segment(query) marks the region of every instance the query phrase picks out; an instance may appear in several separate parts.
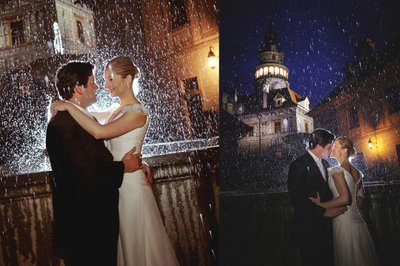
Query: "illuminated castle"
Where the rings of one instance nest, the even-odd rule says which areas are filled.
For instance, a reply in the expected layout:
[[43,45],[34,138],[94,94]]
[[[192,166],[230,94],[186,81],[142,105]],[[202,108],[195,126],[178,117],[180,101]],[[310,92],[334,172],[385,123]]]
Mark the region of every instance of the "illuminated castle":
[[310,111],[310,102],[307,97],[303,97],[294,91],[290,86],[288,81],[289,69],[283,64],[284,54],[278,46],[277,40],[277,36],[270,27],[258,56],[259,61],[254,74],[256,91],[253,104],[236,104],[236,113],[242,121],[253,129],[239,142],[241,147],[247,149],[258,149],[262,150],[270,144],[277,144],[282,142],[282,138],[290,134],[307,133],[312,132],[314,125],[313,119],[306,114]]

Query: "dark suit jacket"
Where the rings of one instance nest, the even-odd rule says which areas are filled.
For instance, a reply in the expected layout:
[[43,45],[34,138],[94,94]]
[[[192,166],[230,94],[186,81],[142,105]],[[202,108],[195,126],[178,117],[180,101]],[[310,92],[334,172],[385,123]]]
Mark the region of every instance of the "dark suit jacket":
[[[325,209],[318,206],[309,200],[309,196],[316,197],[318,191],[322,202],[332,199],[332,194],[328,184],[324,179],[317,165],[311,155],[307,152],[292,162],[289,167],[288,184],[289,196],[294,208],[294,235],[296,243],[301,247],[305,247],[309,246],[311,248],[324,245],[331,245],[332,239],[332,226],[331,219],[323,216]],[[326,169],[329,166],[328,161],[322,160]],[[328,176],[327,171],[325,176]]]
[[122,183],[124,167],[122,162],[114,162],[111,154],[105,146],[103,140],[97,140],[90,135],[66,112],[58,112],[48,124],[46,142],[48,152],[54,176],[53,193],[54,225],[54,238],[55,248],[65,250],[72,261],[80,261],[82,265],[111,265],[115,264],[119,228],[118,211],[118,189]]

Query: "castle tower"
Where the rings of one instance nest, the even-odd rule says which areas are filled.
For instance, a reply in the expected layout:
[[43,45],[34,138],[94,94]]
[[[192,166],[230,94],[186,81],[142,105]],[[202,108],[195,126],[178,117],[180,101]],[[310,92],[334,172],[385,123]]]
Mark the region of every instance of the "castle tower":
[[301,133],[310,133],[313,129],[313,119],[307,114],[310,110],[310,102],[308,98],[301,95],[292,89],[289,84],[288,79],[289,70],[284,64],[284,54],[278,46],[277,35],[270,26],[268,31],[265,35],[264,41],[259,51],[258,60],[258,64],[255,69],[254,73],[255,83],[254,81],[255,91],[254,97],[249,97],[249,99],[244,107],[244,112],[238,113],[240,120],[250,126],[251,130],[247,135],[240,140],[240,147],[246,150],[259,150],[260,154],[267,151],[269,146],[282,142],[285,136],[292,135],[294,139]]
[[272,29],[272,25],[270,25],[269,30],[265,35],[264,44],[262,48],[260,49],[258,58],[259,62],[255,70],[255,84],[256,90],[259,95],[260,99],[260,103],[263,109],[268,108],[268,95],[271,90],[281,89],[289,87],[288,77],[289,71],[287,67],[283,64],[284,54],[278,46],[277,39],[277,35]]

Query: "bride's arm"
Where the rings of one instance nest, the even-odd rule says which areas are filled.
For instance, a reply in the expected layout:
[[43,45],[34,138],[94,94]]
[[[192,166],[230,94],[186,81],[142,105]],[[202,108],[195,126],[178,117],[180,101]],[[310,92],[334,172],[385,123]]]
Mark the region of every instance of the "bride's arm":
[[62,102],[52,106],[55,110],[60,111],[67,110],[70,114],[77,122],[81,126],[90,134],[97,139],[104,139],[113,138],[124,134],[136,128],[138,128],[144,125],[146,121],[147,116],[141,111],[132,112],[128,112],[123,115],[119,118],[107,124],[103,125],[100,124],[86,115],[73,105],[66,102]]
[[333,208],[345,206],[349,205],[351,201],[351,197],[350,192],[344,177],[344,173],[342,170],[341,172],[337,172],[332,174],[333,179],[339,195],[331,200],[329,201],[324,202],[320,202],[319,196],[315,198],[310,197],[310,200],[320,206],[327,209],[329,208]]

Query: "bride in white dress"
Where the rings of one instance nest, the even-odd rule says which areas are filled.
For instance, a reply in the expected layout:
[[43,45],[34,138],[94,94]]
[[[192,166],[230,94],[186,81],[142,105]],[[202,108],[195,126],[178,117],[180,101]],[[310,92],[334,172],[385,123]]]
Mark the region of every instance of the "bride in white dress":
[[352,140],[346,137],[338,137],[334,143],[331,153],[332,157],[336,158],[340,166],[335,167],[328,169],[329,175],[328,182],[334,198],[326,202],[320,202],[319,195],[315,198],[310,198],[311,201],[324,208],[333,208],[343,206],[348,206],[348,210],[344,214],[340,215],[333,219],[334,255],[336,266],[373,266],[378,265],[377,256],[373,241],[371,237],[364,219],[362,211],[359,207],[362,203],[365,193],[362,183],[362,173],[350,163],[349,158],[355,154]]
[[[178,265],[177,259],[167,234],[156,202],[151,188],[146,180],[146,176],[143,170],[139,170],[133,173],[125,173],[119,193],[119,204],[120,232],[118,246],[118,266]],[[140,154],[149,123],[149,114],[147,109],[141,105],[135,96],[133,89],[133,81],[139,77],[139,70],[134,64],[129,57],[120,56],[112,59],[106,64],[104,73],[105,77],[105,86],[109,91],[112,97],[119,97],[120,105],[110,109],[111,110],[102,116],[108,116],[104,125],[98,123],[81,112],[74,106],[66,102],[58,102],[51,107],[55,110],[60,111],[67,110],[76,121],[89,133],[97,139],[107,139],[106,145],[113,155],[115,161],[121,160],[122,156],[134,146]]]

